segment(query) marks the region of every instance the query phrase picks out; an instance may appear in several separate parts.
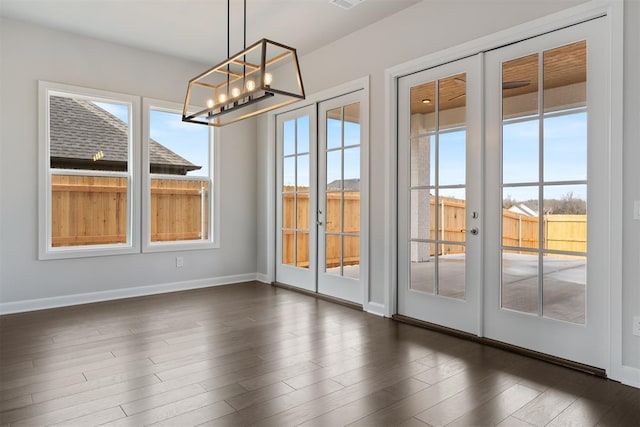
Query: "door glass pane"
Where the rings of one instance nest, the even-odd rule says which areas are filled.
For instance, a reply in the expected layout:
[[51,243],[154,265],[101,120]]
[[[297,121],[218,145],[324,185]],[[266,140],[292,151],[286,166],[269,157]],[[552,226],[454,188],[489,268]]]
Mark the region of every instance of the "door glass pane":
[[439,175],[439,185],[464,185],[466,181],[466,172],[465,168],[466,160],[466,132],[463,130],[449,133],[440,134],[439,139],[439,163],[438,167]]
[[466,238],[466,210],[465,189],[442,189],[440,192],[438,210],[439,208],[440,224],[439,228],[440,236],[440,240],[446,241],[465,242]]
[[581,41],[543,52],[544,96],[544,113],[586,106],[587,96],[586,88],[587,74],[587,50],[586,41]]
[[430,82],[417,86],[411,88],[411,116],[410,120],[411,132],[411,136],[421,135],[435,130],[435,82]]
[[410,242],[410,288],[413,290],[428,293],[434,293],[435,287],[435,266],[436,262],[435,253],[435,244],[419,242]]
[[309,116],[303,116],[296,119],[297,125],[297,153],[301,154],[309,152],[309,139],[310,135],[309,122]]
[[295,187],[295,182],[296,176],[295,169],[296,157],[288,157],[283,159],[283,191],[285,192],[290,191],[294,191]]
[[309,233],[297,231],[296,233],[297,243],[297,251],[296,266],[304,268],[309,268]]
[[295,193],[283,193],[282,196],[282,215],[283,223],[281,227],[291,229],[295,228],[295,219],[294,215],[295,209]]
[[502,157],[503,165],[503,183],[510,183],[538,182],[539,178],[539,124],[538,120],[527,120],[527,121],[512,123],[503,125]]
[[360,238],[353,236],[343,236],[343,250],[344,254],[343,261],[343,276],[356,279],[359,278],[359,269],[360,259],[359,252]]
[[344,150],[344,171],[345,189],[349,188],[353,188],[359,183],[360,177],[360,147],[355,147],[353,148],[349,148]]
[[344,146],[360,145],[361,132],[360,125],[360,103],[357,103],[344,106]]
[[343,194],[344,228],[342,231],[346,233],[360,233],[360,192],[353,191],[349,192],[345,191]]
[[586,253],[587,249],[587,185],[579,185],[564,186],[547,185],[544,189],[544,224],[543,228],[544,248],[561,251]]
[[427,186],[435,184],[434,171],[435,173],[435,163],[432,159],[431,154],[435,154],[435,149],[433,136],[429,137],[411,138],[410,155],[411,179],[411,186]]
[[291,120],[283,122],[283,156],[291,155],[295,153],[295,144],[296,140],[295,125],[295,120]]
[[545,317],[581,324],[585,324],[586,284],[586,257],[551,254],[547,253],[543,258],[543,313]]
[[503,112],[503,119],[510,119],[538,114],[538,72],[539,54],[534,54],[524,57],[515,59],[504,63],[502,69],[502,90]]
[[330,274],[341,275],[341,256],[342,252],[341,237],[340,235],[332,234],[326,234],[325,238],[326,246],[326,266],[325,271]]
[[310,216],[309,207],[309,193],[296,194],[296,229],[309,230],[309,220]]
[[334,151],[330,151],[326,153],[327,159],[326,169],[327,181],[327,191],[338,191],[342,189],[342,150],[338,150]]
[[430,195],[430,190],[422,189],[417,190],[411,190],[410,231],[410,239],[434,239],[432,237],[435,227],[435,214],[434,210],[435,198]]
[[464,245],[454,245],[446,244],[440,246],[440,255],[438,258],[438,294],[443,296],[465,300],[465,260],[466,250]]
[[538,252],[512,251],[505,250],[502,254],[502,307],[508,309],[534,314],[538,313]]
[[544,181],[571,181],[587,179],[587,114],[584,110],[573,113],[544,119]]
[[326,117],[326,139],[327,137],[326,145],[327,149],[338,148],[342,146],[342,108],[337,108],[328,111]]
[[295,233],[291,230],[282,230],[282,251],[283,249],[282,258],[282,263],[286,265],[294,265],[294,258],[295,244],[294,239]]
[[440,131],[465,126],[466,120],[466,73],[462,73],[438,81],[438,87],[439,93],[438,102],[439,106],[438,119],[439,117],[438,127]]
[[502,234],[503,246],[508,246],[520,248],[539,248],[539,228],[538,211],[539,207],[538,186],[524,186],[522,187],[507,187],[503,188],[503,204],[502,227]]
[[329,232],[341,232],[341,204],[342,192],[334,192],[332,193],[327,193],[326,198],[325,230]]
[[297,186],[296,191],[301,192],[309,192],[309,175],[310,171],[309,164],[309,154],[297,156]]

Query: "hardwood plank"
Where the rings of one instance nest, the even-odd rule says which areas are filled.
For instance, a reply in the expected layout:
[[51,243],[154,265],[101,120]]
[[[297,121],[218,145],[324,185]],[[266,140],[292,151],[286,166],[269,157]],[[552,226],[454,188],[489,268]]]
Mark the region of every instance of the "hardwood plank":
[[285,394],[295,391],[295,389],[282,382],[278,382],[256,390],[251,391],[226,399],[226,402],[230,404],[234,409],[238,410],[249,407]]
[[53,426],[65,427],[74,426],[95,426],[109,423],[122,418],[125,414],[120,407],[113,407],[83,416],[63,421],[62,423],[53,424]]
[[553,389],[549,389],[541,394],[532,401],[514,413],[513,416],[521,420],[534,425],[546,425],[567,408],[576,400],[577,396]]

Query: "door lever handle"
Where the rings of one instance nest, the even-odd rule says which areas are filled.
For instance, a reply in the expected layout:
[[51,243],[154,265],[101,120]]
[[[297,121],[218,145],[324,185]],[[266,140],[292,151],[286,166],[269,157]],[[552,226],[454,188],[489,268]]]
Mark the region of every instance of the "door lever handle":
[[479,229],[477,227],[473,227],[470,231],[471,234],[474,235],[478,235],[479,233]]
[[316,224],[319,226],[323,225],[323,222],[320,220],[316,220]]

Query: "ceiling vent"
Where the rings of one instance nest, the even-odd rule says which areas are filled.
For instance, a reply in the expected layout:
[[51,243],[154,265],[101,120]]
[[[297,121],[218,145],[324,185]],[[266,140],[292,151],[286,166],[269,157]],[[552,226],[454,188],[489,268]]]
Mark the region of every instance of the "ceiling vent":
[[347,10],[352,8],[357,5],[365,1],[366,0],[329,0],[330,3]]

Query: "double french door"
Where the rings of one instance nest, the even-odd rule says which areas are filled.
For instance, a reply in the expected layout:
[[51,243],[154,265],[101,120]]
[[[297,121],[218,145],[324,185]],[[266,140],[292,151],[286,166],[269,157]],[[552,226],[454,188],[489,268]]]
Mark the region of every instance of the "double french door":
[[276,116],[277,118],[277,187],[278,191],[277,214],[276,281],[281,283],[360,304],[364,301],[360,268],[362,256],[366,256],[366,248],[362,239],[361,221],[363,180],[361,169],[364,138],[363,126],[367,114],[363,100],[363,91],[357,91]]
[[399,158],[398,257],[398,313],[592,366],[607,368],[608,346],[595,344],[608,342],[608,233],[608,138],[607,35],[604,17],[401,78],[399,82],[398,152]]

